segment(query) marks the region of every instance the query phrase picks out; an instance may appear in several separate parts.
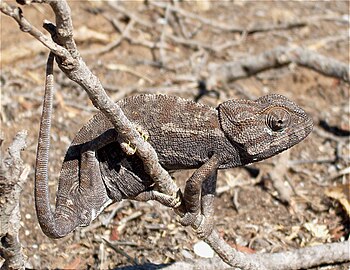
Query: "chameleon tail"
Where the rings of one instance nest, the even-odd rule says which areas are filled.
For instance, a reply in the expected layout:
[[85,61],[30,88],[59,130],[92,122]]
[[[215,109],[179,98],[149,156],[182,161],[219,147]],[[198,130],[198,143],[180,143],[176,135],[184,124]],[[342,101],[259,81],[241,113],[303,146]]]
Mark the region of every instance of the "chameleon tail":
[[48,166],[50,142],[51,116],[52,112],[53,94],[54,90],[53,89],[54,80],[53,75],[53,66],[54,56],[51,52],[47,62],[46,75],[45,90],[42,115],[40,123],[40,128],[37,152],[36,160],[35,179],[35,202],[37,215],[39,223],[44,233],[51,238],[59,238],[65,236],[78,225],[73,222],[62,218],[62,216],[56,217],[50,206],[48,182]]

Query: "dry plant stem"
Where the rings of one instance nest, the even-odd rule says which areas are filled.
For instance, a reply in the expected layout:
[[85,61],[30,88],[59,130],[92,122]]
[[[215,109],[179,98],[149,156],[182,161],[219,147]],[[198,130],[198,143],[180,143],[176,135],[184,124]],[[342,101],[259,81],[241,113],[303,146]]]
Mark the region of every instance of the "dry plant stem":
[[22,16],[22,10],[18,7],[13,8],[6,3],[0,0],[0,10],[5,14],[15,19],[18,24],[23,32],[27,32],[34,37],[39,41],[46,47],[50,49],[54,54],[66,60],[67,63],[73,63],[74,61],[69,52],[64,48],[53,42],[50,38],[46,36],[39,30],[33,26]]
[[350,241],[343,241],[345,242],[332,243],[315,246],[307,247],[296,250],[278,253],[270,254],[255,254],[250,256],[258,259],[265,265],[267,269],[276,270],[284,270],[301,269],[305,269],[319,265],[346,262],[350,260]]
[[26,147],[26,141],[27,131],[22,131],[17,133],[6,154],[4,155],[0,165],[0,245],[0,257],[4,258],[5,261],[1,269],[24,269],[26,258],[22,250],[22,247],[19,241],[20,218],[19,201],[22,187],[26,180],[30,169],[28,165],[24,165],[19,153]]
[[209,65],[209,70],[208,85],[211,87],[217,84],[219,81],[224,82],[232,81],[253,75],[257,73],[268,69],[275,68],[293,63],[312,69],[324,75],[338,78],[350,83],[349,68],[347,64],[338,61],[324,56],[304,48],[298,47],[276,47],[276,48],[254,56],[249,56],[235,61],[222,64],[215,64],[213,63]]
[[146,27],[150,28],[154,28],[154,26],[151,22],[141,19],[139,15],[125,9],[120,5],[120,3],[113,1],[107,1],[108,5],[115,10],[123,14],[128,17],[132,20]]
[[[254,254],[249,256],[256,259],[263,263],[265,268],[260,268],[258,269],[281,270],[286,270],[307,269],[319,265],[332,264],[332,263],[349,261],[349,241],[344,242],[327,244],[316,246],[301,248],[297,250],[271,254]],[[230,268],[216,257],[209,259],[200,259],[184,262],[176,262],[168,266],[161,267],[165,270],[200,269],[210,270],[223,269],[238,269],[236,268]],[[130,267],[130,270],[137,270],[156,269],[158,265],[154,268],[151,267],[155,265],[140,265],[138,266]]]
[[264,264],[260,263],[259,258],[254,258],[249,255],[243,253],[236,250],[227,244],[218,234],[215,229],[205,240],[221,258],[222,259],[231,266],[240,268],[246,270],[266,270],[270,268],[265,268]]
[[288,161],[290,157],[290,151],[286,151],[282,153],[276,158],[275,167],[270,170],[268,174],[272,182],[272,184],[275,189],[278,193],[278,197],[282,202],[286,204],[290,204],[291,202],[291,197],[293,192],[291,186],[289,185],[285,185],[285,179],[288,168]]

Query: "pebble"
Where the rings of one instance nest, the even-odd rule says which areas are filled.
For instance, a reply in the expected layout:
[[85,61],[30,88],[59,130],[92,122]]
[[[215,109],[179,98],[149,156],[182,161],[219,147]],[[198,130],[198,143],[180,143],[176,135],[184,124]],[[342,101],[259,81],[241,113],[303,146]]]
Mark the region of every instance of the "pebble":
[[212,258],[214,256],[214,252],[212,248],[206,243],[204,241],[200,241],[195,244],[194,243],[193,249],[194,247],[194,253],[199,256],[205,258]]

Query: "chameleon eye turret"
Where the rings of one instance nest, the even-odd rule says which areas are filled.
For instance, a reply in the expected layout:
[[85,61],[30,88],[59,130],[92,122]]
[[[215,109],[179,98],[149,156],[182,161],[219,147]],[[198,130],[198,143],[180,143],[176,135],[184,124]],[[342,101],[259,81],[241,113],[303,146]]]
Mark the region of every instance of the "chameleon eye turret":
[[290,118],[290,113],[286,110],[282,108],[274,108],[269,111],[266,115],[266,124],[272,131],[277,132],[282,132],[290,124],[291,116]]

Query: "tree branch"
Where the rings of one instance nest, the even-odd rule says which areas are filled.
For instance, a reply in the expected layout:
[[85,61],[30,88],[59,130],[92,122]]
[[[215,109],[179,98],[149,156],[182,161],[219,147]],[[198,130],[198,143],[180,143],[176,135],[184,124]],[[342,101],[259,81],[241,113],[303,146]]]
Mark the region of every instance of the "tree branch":
[[6,260],[0,269],[23,269],[27,257],[23,253],[21,244],[19,241],[20,217],[19,202],[21,192],[30,170],[30,166],[23,164],[20,153],[26,146],[26,141],[27,131],[22,131],[17,133],[7,152],[3,157],[3,159],[0,164],[0,244],[0,256]]
[[339,61],[326,57],[310,50],[299,47],[287,47],[281,46],[254,56],[250,56],[235,61],[222,64],[211,63],[209,66],[209,76],[207,79],[209,87],[213,87],[219,82],[225,82],[234,81],[241,78],[248,77],[265,70],[279,67],[293,63],[312,69],[322,74],[340,79],[350,83],[350,74],[348,65]]

